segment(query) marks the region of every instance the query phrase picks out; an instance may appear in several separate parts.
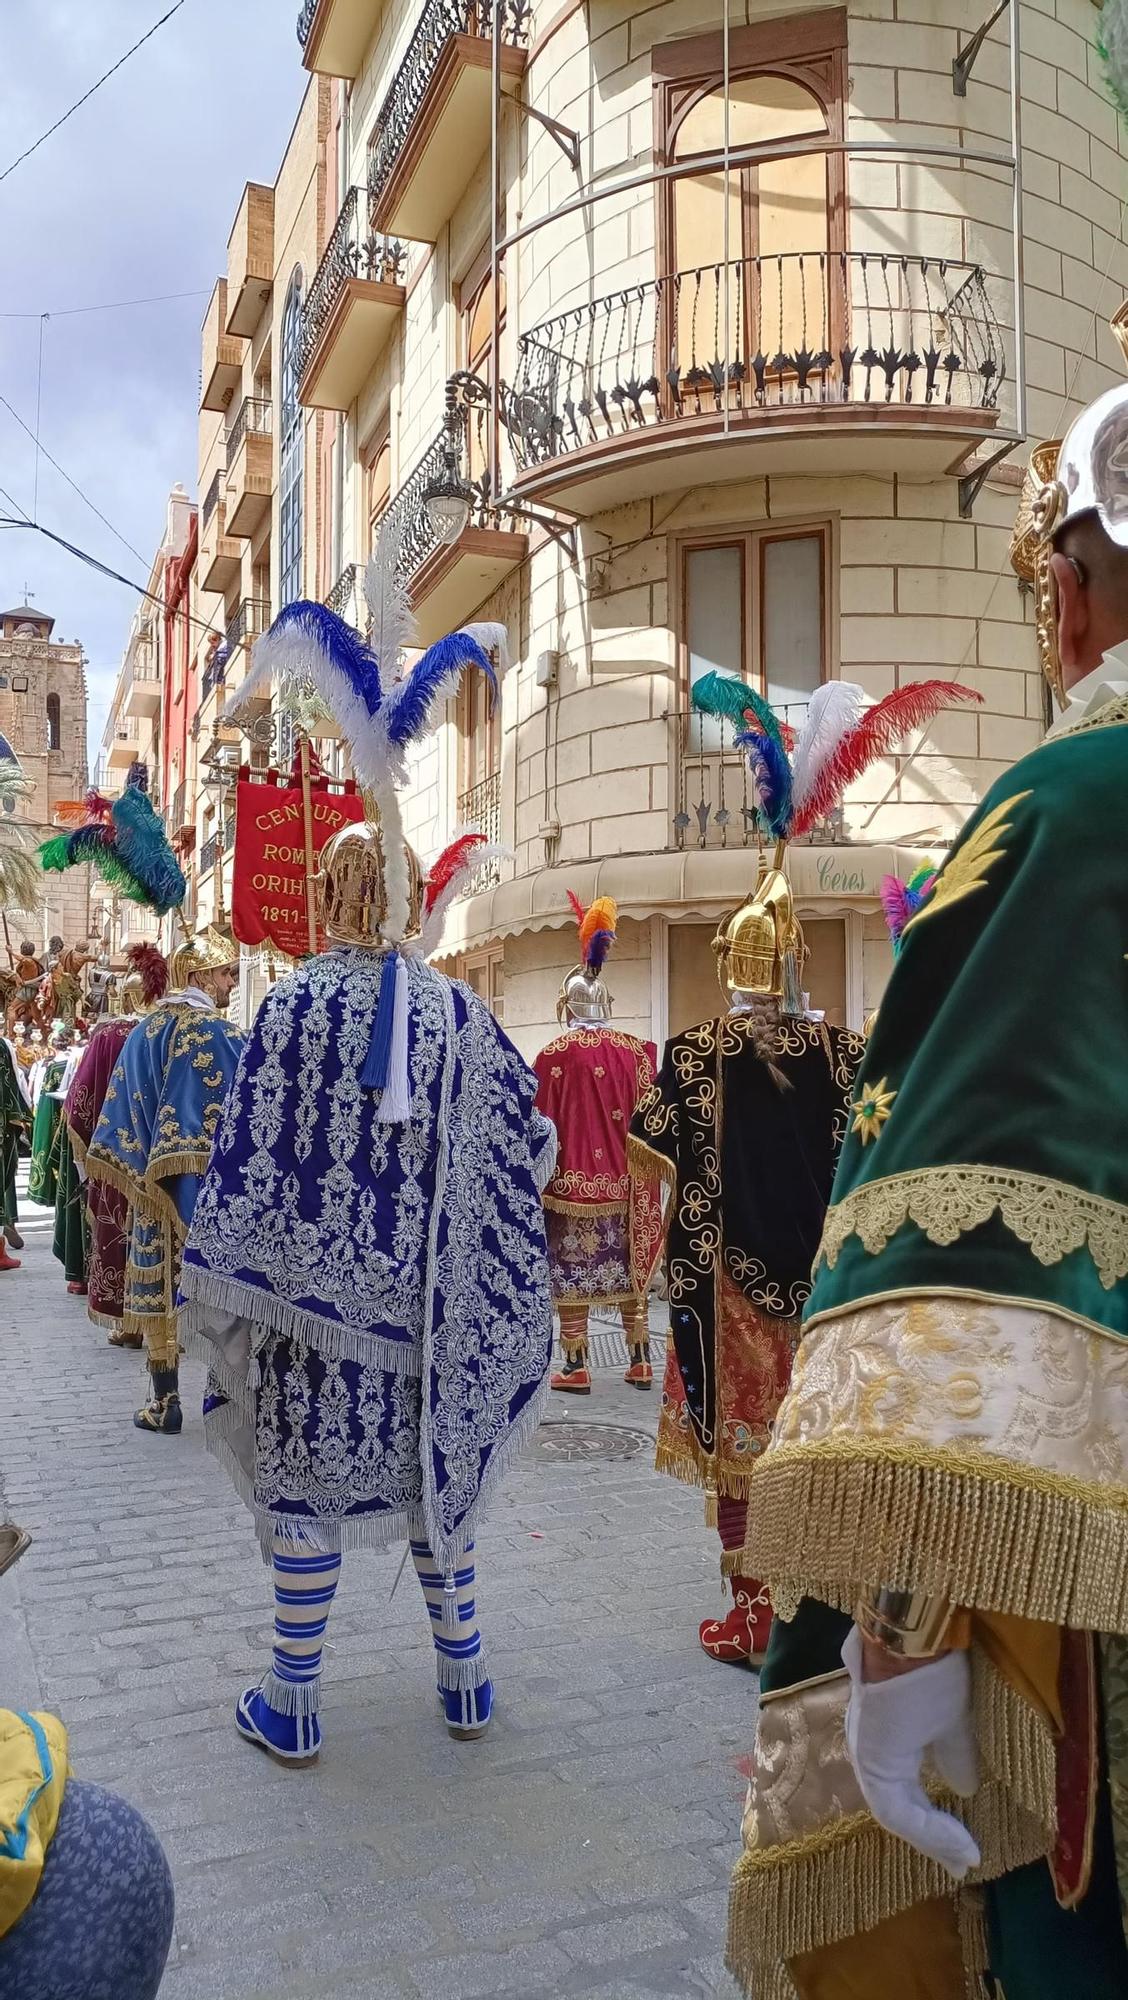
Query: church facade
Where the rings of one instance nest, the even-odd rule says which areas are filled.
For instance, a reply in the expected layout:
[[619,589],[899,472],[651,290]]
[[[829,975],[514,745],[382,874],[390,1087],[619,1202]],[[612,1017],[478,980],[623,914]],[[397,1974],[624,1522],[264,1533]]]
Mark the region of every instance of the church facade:
[[[30,798],[16,806],[14,814],[36,838],[46,838],[53,829],[56,807],[68,800],[81,799],[87,787],[87,690],[82,645],[53,638],[54,618],[28,603],[0,613],[0,756],[13,755],[34,787]],[[87,938],[90,920],[88,869],[82,868],[46,878],[43,908],[37,913],[4,912],[13,946],[27,936],[40,948],[55,934],[71,945]]]

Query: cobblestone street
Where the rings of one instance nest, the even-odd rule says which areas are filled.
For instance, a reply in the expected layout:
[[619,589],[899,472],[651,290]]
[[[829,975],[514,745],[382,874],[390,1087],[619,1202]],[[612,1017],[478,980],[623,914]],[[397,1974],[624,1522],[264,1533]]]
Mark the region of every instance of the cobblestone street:
[[[754,1680],[708,1661],[697,1646],[697,1621],[721,1606],[715,1539],[703,1527],[701,1498],[652,1472],[657,1399],[630,1393],[618,1368],[600,1371],[591,1401],[559,1408],[503,1491],[479,1540],[481,1614],[499,1700],[495,1724],[480,1743],[451,1742],[437,1714],[427,1626],[410,1569],[391,1596],[401,1553],[347,1557],[326,1653],[325,1747],[317,1769],[286,1773],[238,1741],[230,1720],[236,1693],[265,1667],[271,1631],[269,1587],[245,1511],[202,1446],[198,1369],[185,1369],[185,1431],[179,1440],[142,1435],[129,1422],[144,1387],[139,1355],[111,1350],[52,1260],[48,1216],[23,1204],[24,1269],[0,1279],[0,1511],[30,1529],[34,1545],[0,1584],[0,1648],[7,1705],[51,1707],[67,1721],[76,1773],[118,1788],[149,1815],[164,1841],[177,1887],[176,1933],[161,2000],[472,2000],[473,1995],[728,1996],[721,1958],[726,1900],[754,1715]],[[632,1457],[565,1457],[563,1424],[620,1425],[649,1433]]]

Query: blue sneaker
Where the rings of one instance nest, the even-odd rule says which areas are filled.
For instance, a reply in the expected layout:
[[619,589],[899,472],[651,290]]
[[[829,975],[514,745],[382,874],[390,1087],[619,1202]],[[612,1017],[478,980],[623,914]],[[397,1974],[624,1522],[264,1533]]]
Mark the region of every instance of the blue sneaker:
[[235,1718],[237,1730],[246,1740],[261,1748],[276,1761],[290,1768],[305,1768],[317,1762],[322,1739],[318,1715],[294,1716],[281,1713],[270,1706],[258,1685],[245,1689],[237,1704]]
[[492,1717],[493,1705],[493,1684],[487,1679],[476,1688],[463,1691],[438,1688],[438,1694],[444,1710],[448,1733],[457,1740],[473,1740],[484,1735]]

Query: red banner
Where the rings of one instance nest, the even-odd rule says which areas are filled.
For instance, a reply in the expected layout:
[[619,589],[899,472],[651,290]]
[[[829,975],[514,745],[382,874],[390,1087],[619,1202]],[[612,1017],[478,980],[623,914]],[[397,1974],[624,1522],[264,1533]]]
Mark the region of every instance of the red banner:
[[[301,786],[239,779],[236,792],[236,825],[232,894],[232,925],[236,939],[252,947],[268,943],[289,956],[300,957],[310,953],[306,887],[305,818]],[[314,782],[309,789],[314,856],[343,825],[364,819],[362,801],[355,791],[331,791],[324,783]],[[324,949],[324,934],[318,930],[317,948]]]

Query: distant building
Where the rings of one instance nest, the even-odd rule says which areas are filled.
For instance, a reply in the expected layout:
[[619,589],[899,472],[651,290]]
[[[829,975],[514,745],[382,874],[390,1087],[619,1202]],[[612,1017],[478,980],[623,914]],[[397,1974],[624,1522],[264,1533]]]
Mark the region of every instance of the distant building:
[[[33,604],[27,603],[0,613],[0,734],[6,747],[0,753],[13,755],[35,788],[30,798],[16,806],[14,816],[44,838],[53,830],[55,809],[66,800],[81,799],[87,786],[86,687],[85,660],[81,643],[53,639],[54,619]],[[26,935],[43,947],[51,935],[62,935],[68,944],[86,940],[90,925],[88,870],[81,869],[48,878],[43,910],[34,916],[9,910],[4,913],[13,945]]]

